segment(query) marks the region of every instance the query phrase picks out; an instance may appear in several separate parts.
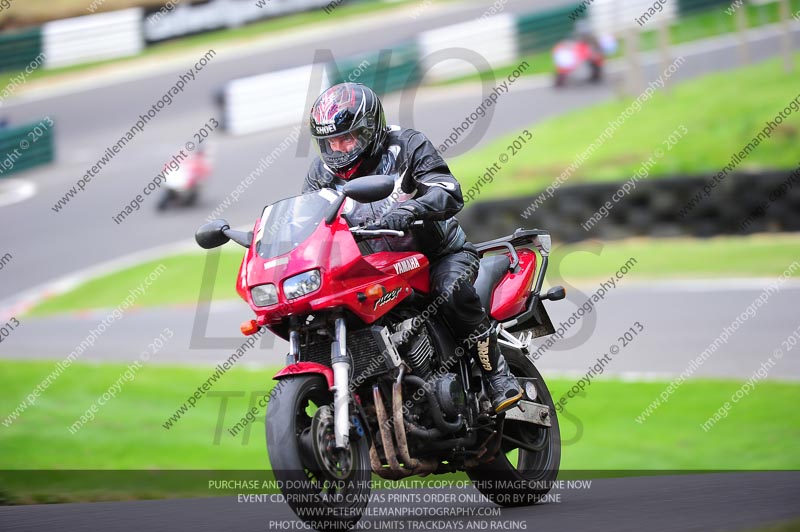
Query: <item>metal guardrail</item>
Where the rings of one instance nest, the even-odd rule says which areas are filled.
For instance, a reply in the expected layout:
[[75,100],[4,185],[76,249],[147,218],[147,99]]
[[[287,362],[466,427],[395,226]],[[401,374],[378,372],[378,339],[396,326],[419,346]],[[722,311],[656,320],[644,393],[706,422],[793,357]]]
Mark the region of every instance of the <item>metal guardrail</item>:
[[331,77],[331,83],[339,83],[348,81],[362,83],[370,87],[381,95],[417,85],[421,78],[418,47],[415,41],[374,53],[348,58],[341,62],[328,65],[328,71]]
[[22,70],[37,58],[42,51],[42,35],[41,28],[37,27],[31,29],[0,34],[0,71],[15,70]]
[[496,68],[512,64],[519,56],[517,45],[516,18],[512,15],[503,13],[484,19],[479,19],[424,32],[418,35],[417,40],[420,52],[423,72],[426,79],[445,80],[476,73],[476,69]]
[[[581,4],[574,4],[565,7],[523,15],[517,18],[517,30],[518,46],[520,54],[529,54],[546,50],[571,34],[574,30],[575,22],[586,17],[588,10],[580,11],[576,10]],[[574,20],[569,16],[575,13]]]
[[0,129],[0,179],[25,170],[52,162],[55,158],[54,141],[54,127],[46,127],[43,123],[38,122],[7,129]]

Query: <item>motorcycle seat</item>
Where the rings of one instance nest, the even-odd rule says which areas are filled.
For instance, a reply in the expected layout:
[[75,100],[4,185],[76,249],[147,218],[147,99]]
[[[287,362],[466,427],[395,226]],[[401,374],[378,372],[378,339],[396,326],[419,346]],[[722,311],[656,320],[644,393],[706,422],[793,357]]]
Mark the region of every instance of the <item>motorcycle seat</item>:
[[479,273],[474,283],[474,287],[487,314],[491,311],[491,300],[493,290],[508,271],[511,263],[510,258],[504,254],[484,257],[480,259]]

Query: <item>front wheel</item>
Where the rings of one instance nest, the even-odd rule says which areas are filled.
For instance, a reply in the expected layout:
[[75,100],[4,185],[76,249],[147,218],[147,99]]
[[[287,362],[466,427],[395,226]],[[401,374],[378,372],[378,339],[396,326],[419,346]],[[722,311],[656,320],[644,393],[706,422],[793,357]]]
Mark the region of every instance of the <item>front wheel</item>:
[[561,444],[559,427],[553,400],[545,382],[532,362],[522,353],[516,350],[503,348],[503,354],[514,376],[531,379],[536,389],[537,402],[550,408],[551,427],[546,427],[519,421],[505,420],[503,434],[525,444],[525,450],[505,437],[498,453],[492,461],[467,470],[467,474],[481,493],[496,504],[507,507],[526,506],[540,501],[550,490],[559,472],[561,452]]
[[270,397],[265,420],[268,454],[275,477],[288,504],[299,518],[316,530],[347,530],[359,521],[369,501],[371,471],[366,437],[351,441],[349,450],[337,451],[334,445],[332,404],[333,398],[325,380],[320,375],[303,375],[283,379],[277,384]]

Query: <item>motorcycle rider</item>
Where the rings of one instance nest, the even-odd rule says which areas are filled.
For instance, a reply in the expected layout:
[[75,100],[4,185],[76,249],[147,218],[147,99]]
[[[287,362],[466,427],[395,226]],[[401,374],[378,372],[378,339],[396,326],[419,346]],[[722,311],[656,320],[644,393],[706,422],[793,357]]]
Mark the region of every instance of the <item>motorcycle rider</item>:
[[[478,271],[479,255],[453,216],[461,210],[464,204],[459,184],[430,141],[419,131],[387,125],[381,102],[373,90],[360,83],[341,83],[326,90],[317,98],[310,111],[310,131],[320,153],[309,169],[302,191],[306,193],[324,188],[341,189],[347,181],[366,175],[395,175],[395,190],[386,200],[369,204],[346,203],[344,213],[351,225],[380,220],[380,225],[394,230],[407,231],[406,236],[372,241],[371,251],[420,251],[429,258],[431,297],[447,296],[440,310],[444,319],[459,341],[465,343],[482,372],[492,405],[496,413],[504,412],[522,398],[522,393],[517,381],[508,369],[497,343],[497,335],[473,286]],[[410,227],[417,219],[424,222],[423,227]]]

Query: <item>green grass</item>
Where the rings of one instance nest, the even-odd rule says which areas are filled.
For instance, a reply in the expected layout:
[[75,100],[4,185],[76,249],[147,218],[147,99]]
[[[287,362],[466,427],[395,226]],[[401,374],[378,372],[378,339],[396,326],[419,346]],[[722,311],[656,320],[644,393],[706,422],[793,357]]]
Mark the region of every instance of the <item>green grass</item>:
[[[558,246],[553,250],[548,279],[557,283],[561,278],[569,284],[609,277],[632,256],[638,261],[626,278],[631,279],[763,276],[776,278],[797,258],[797,251],[800,247],[800,235],[786,235],[760,235],[745,237],[719,237],[701,240],[688,238],[619,240],[606,243],[590,242]],[[66,293],[46,301],[31,310],[30,314],[36,316],[91,309],[109,309],[119,306],[131,290],[135,289],[161,263],[167,268],[136,302],[138,306],[149,307],[163,305],[193,304],[197,302],[207,258],[205,253],[186,253],[146,263],[92,280]],[[242,256],[242,249],[231,245],[222,252],[214,285],[213,300],[238,298],[234,286]]]
[[[96,418],[72,435],[68,429],[126,370],[127,364],[99,364],[77,363],[70,366],[9,428],[0,425],[3,436],[0,469],[259,469],[267,465],[263,444],[264,436],[256,424],[251,436],[252,444],[242,446],[242,438],[223,437],[218,446],[213,443],[222,399],[204,396],[169,431],[161,426],[213,372],[213,368],[191,368],[146,364],[135,373],[135,380],[124,384],[119,395],[100,408]],[[0,409],[2,422],[55,367],[55,362],[24,362],[2,361]],[[215,383],[212,392],[246,391],[246,398],[231,398],[224,428],[232,426],[248,409],[251,392],[271,388],[273,370],[250,370],[234,366]],[[259,361],[255,351],[242,360]],[[41,446],[49,441],[54,445],[48,450]]]
[[[132,290],[139,286],[150,273],[163,264],[166,268],[135,302],[137,306],[149,307],[172,304],[186,304],[197,303],[207,262],[211,268],[215,262],[213,252],[208,254],[204,253],[189,253],[176,255],[145,263],[94,279],[79,286],[73,291],[46,301],[33,309],[32,315],[43,315],[76,310],[111,308],[119,306]],[[230,246],[220,256],[217,274],[214,278],[214,299],[229,299],[238,297],[235,290],[235,284],[239,267],[244,252],[243,248]]]
[[[791,451],[800,432],[800,414],[793,413],[786,401],[800,390],[800,384],[759,381],[754,390],[731,409],[727,417],[705,432],[701,426],[742,386],[742,382],[734,380],[704,380],[686,382],[641,425],[635,419],[667,386],[669,382],[642,382],[634,383],[611,380],[593,382],[586,390],[585,396],[570,399],[560,417],[565,448],[562,469],[582,470],[653,469],[676,470],[800,469],[800,456]],[[555,398],[560,398],[575,381],[549,380]],[[776,408],[781,414],[765,416],[764,412]],[[741,430],[747,426],[759,426],[759,431]],[[626,356],[636,356],[633,351]]]
[[[273,369],[249,370],[237,367],[225,374],[212,390],[216,392],[245,392],[242,396],[231,398],[224,416],[220,415],[221,399],[205,396],[169,431],[161,425],[209,375],[210,369],[146,365],[98,412],[97,417],[73,435],[67,429],[125,370],[124,364],[75,364],[50,386],[10,427],[1,426],[2,446],[0,469],[135,469],[266,470],[268,466],[262,423],[256,422],[250,435],[233,437],[226,432],[250,406],[251,393],[271,389]],[[700,427],[742,384],[738,381],[688,381],[642,425],[634,420],[649,403],[665,389],[665,382],[632,383],[597,379],[582,397],[572,398],[559,418],[564,442],[562,470],[625,470],[800,469],[800,456],[792,450],[800,434],[800,412],[792,406],[800,390],[800,384],[763,381],[708,433]],[[198,474],[198,482],[175,486],[122,485],[108,493],[99,493],[79,483],[29,485],[23,476],[4,483],[5,497],[15,501],[126,498],[183,494],[220,495],[206,490],[208,475]],[[53,362],[23,362],[0,360],[0,412],[2,421],[53,368]],[[547,379],[556,401],[575,382],[570,379]],[[221,416],[222,435],[217,445],[213,442]]]
[[782,522],[777,524],[769,525],[755,529],[749,529],[749,532],[800,532],[800,520],[794,520]]
[[[564,261],[560,268],[561,276],[566,280],[610,277],[632,257],[637,261],[625,279],[693,278],[748,277],[778,277],[799,257],[800,243],[800,234],[765,235],[760,234],[744,237],[717,237],[705,239],[680,238],[650,239],[633,239],[608,242],[591,241],[556,247],[551,256],[551,267],[560,256]],[[548,271],[548,277],[556,273],[554,269]]]
[[[652,156],[655,163],[650,170],[651,177],[719,172],[770,120],[800,94],[800,69],[788,75],[783,69],[781,61],[776,59],[759,64],[686,82],[672,88],[671,92],[659,91],[617,129],[613,136],[593,152],[564,184],[627,180]],[[483,189],[478,200],[534,194],[550,185],[634,100],[628,99],[601,104],[549,119],[529,129],[533,136],[514,156],[507,147],[521,134],[513,133],[452,161],[449,166],[466,190],[476,183],[486,168],[504,154],[511,158]],[[739,165],[738,170],[773,168],[794,168],[800,164],[800,112],[794,112]],[[671,147],[664,143],[683,124],[689,131]],[[664,149],[665,155],[660,159],[654,155],[655,149]]]
[[[71,365],[8,429],[0,424],[0,469],[78,470],[111,469],[157,471],[167,469],[220,470],[238,469],[263,470],[268,467],[262,422],[253,424],[248,443],[243,445],[244,438],[221,437],[218,445],[214,443],[221,403],[220,397],[204,396],[168,431],[162,425],[212,373],[211,368],[170,367],[146,365],[135,373],[135,380],[124,384],[118,396],[101,407],[96,417],[73,435],[67,429],[127,370],[124,364],[79,364]],[[220,495],[205,489],[210,474],[172,475],[154,477],[120,474],[109,484],[109,478],[84,474],[22,477],[0,473],[0,496],[15,502],[48,502],[70,500],[103,500],[201,495]],[[17,362],[1,361],[0,366],[0,409],[2,422],[54,367],[55,362]],[[222,433],[240,419],[248,407],[252,392],[271,390],[273,370],[249,370],[236,366],[217,381],[211,392],[246,392],[243,396],[230,399]],[[247,355],[254,361],[258,354]]]

